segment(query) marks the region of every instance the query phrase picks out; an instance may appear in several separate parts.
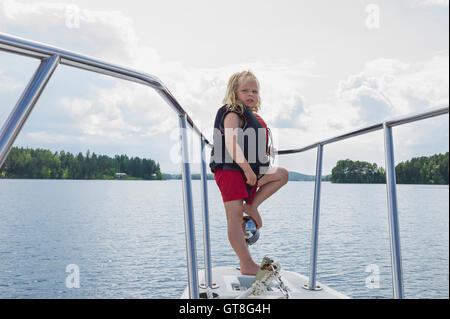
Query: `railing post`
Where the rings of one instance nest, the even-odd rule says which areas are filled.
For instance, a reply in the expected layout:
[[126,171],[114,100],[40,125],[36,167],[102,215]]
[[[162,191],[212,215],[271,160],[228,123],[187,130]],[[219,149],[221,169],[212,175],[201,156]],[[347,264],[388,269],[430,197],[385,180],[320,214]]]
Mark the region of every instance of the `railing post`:
[[393,287],[393,294],[395,299],[403,299],[403,281],[402,266],[400,241],[399,222],[397,202],[395,168],[392,132],[392,128],[385,123],[383,123],[384,137],[386,173],[387,200],[388,202],[388,215],[390,239],[392,273]]
[[323,145],[318,143],[317,148],[316,173],[315,185],[314,200],[313,214],[312,229],[311,241],[310,260],[309,283],[304,285],[303,288],[310,290],[322,290],[321,286],[316,286],[317,255],[318,253],[318,239],[319,223],[320,201],[321,183],[322,167]]
[[206,145],[205,144],[205,140],[203,136],[200,136],[201,152],[201,172],[202,194],[202,201],[203,223],[203,230],[204,252],[205,274],[205,284],[199,286],[202,288],[217,288],[218,286],[213,283],[212,276],[211,258],[210,237],[209,214],[208,198],[207,185],[207,176],[205,156]]
[[15,140],[29,116],[34,106],[35,105],[59,62],[60,57],[56,55],[42,60],[38,68],[35,72],[9,116],[5,122],[0,132],[0,169],[3,164]]
[[182,163],[182,175],[183,197],[184,209],[185,229],[186,243],[187,263],[188,273],[189,295],[191,299],[199,299],[198,282],[197,257],[196,254],[195,229],[194,215],[193,210],[192,193],[191,178],[187,137],[187,124],[186,114],[179,114],[179,122],[181,143]]

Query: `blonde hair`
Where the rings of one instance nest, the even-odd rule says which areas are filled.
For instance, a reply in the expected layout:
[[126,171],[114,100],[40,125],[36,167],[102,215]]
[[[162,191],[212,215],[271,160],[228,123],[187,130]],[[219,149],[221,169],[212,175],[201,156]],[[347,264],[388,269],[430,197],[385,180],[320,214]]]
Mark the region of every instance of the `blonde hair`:
[[[240,84],[241,84],[248,79],[252,79],[256,81],[259,91],[260,87],[259,82],[254,74],[250,71],[244,71],[238,72],[233,74],[230,78],[228,82],[226,94],[222,102],[227,105],[232,111],[237,110],[238,107],[240,112],[244,112],[244,106],[241,102],[237,100],[236,96],[236,92]],[[258,100],[256,105],[254,109],[251,110],[254,112],[258,112],[261,107],[260,97],[258,92]]]

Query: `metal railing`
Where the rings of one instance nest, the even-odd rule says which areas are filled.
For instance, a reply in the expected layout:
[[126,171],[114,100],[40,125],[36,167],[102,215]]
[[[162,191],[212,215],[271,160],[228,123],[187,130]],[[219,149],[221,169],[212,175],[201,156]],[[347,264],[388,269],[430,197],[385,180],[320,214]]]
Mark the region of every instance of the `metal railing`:
[[[79,54],[44,44],[0,33],[0,50],[42,60],[40,64],[0,131],[0,169],[3,164],[15,140],[56,68],[60,64],[82,69],[145,85],[155,89],[159,94],[174,110],[179,115],[179,122],[182,157],[183,161],[181,166],[182,172],[183,198],[184,210],[189,294],[190,298],[199,298],[194,218],[188,148],[187,144],[186,127],[191,127],[198,135],[202,144],[212,146],[185,111],[166,87],[157,77],[108,63]],[[213,287],[211,271],[207,191],[206,190],[206,182],[203,182],[203,212],[205,240],[204,244],[206,267],[206,283],[209,287]],[[206,166],[204,158],[204,146],[202,152],[202,180],[206,181]]]
[[[205,267],[205,288],[213,288],[218,287],[213,283],[212,274],[209,228],[209,218],[205,152],[206,146],[213,147],[208,141],[189,116],[161,81],[154,76],[111,64],[79,54],[51,46],[0,33],[0,50],[29,57],[41,59],[41,63],[10,114],[0,131],[0,168],[6,159],[11,147],[53,73],[59,64],[66,65],[146,85],[156,90],[161,96],[175,111],[179,117],[179,121],[182,161],[182,177],[186,246],[189,294],[190,298],[199,298],[199,287],[195,237],[195,231],[191,181],[186,129],[189,125],[198,135],[201,145],[201,171],[203,227]],[[393,294],[395,298],[403,298],[403,282],[396,189],[394,158],[392,135],[392,127],[403,124],[449,113],[449,106],[411,115],[373,125],[309,145],[298,149],[278,150],[275,154],[282,155],[299,153],[316,148],[317,152],[316,172],[311,243],[309,283],[303,288],[313,290],[320,290],[316,283],[319,219],[323,150],[324,145],[383,129],[385,138],[385,152],[388,207],[393,287]]]
[[318,247],[318,237],[320,202],[321,178],[322,167],[323,147],[326,145],[372,132],[383,129],[385,154],[388,215],[390,238],[391,260],[393,288],[393,297],[399,299],[404,298],[403,280],[401,256],[400,236],[395,173],[394,156],[394,148],[392,134],[392,127],[437,116],[449,113],[449,107],[445,106],[432,109],[426,112],[413,114],[400,117],[395,119],[372,125],[321,141],[315,143],[299,149],[281,150],[277,152],[279,155],[299,153],[316,148],[317,152],[316,173],[311,240],[310,258],[309,281],[303,288],[313,290],[319,290],[322,288],[316,285],[316,278]]

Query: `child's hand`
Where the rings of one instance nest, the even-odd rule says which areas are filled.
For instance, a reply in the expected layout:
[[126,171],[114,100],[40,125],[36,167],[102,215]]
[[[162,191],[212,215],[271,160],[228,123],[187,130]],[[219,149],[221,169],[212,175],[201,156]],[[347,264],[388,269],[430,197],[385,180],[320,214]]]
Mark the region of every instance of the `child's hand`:
[[244,171],[244,172],[246,179],[246,183],[252,186],[256,184],[257,180],[257,176],[256,175],[251,168],[248,169]]

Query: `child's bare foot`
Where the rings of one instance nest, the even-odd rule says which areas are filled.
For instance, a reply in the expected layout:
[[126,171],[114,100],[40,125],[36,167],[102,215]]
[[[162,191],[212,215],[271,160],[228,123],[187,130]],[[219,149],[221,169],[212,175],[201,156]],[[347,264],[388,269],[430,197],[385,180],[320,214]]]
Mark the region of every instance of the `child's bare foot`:
[[245,264],[241,264],[240,269],[241,274],[244,275],[250,275],[255,276],[259,269],[259,265],[255,264],[257,263],[252,262],[252,263],[244,265]]
[[262,219],[256,207],[246,204],[248,203],[243,203],[244,208],[244,212],[253,219],[256,225],[257,230],[258,229],[262,227]]

